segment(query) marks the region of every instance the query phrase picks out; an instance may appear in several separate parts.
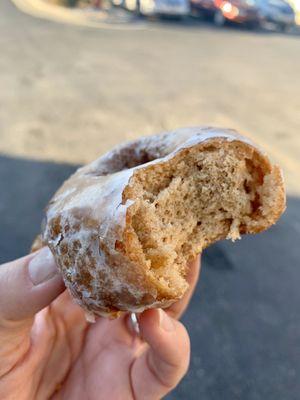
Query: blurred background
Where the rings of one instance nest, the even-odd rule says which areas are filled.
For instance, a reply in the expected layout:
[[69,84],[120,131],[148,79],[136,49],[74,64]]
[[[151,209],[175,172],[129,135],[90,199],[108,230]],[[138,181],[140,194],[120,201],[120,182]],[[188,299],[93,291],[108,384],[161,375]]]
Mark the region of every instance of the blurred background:
[[264,148],[273,160],[281,165],[285,175],[288,197],[287,210],[277,225],[261,235],[246,237],[237,243],[222,242],[208,249],[204,254],[201,281],[184,320],[192,339],[192,358],[189,373],[168,399],[214,400],[219,399],[290,399],[299,399],[300,387],[300,290],[300,245],[300,59],[299,0],[158,0],[76,1],[72,0],[0,0],[0,219],[0,262],[4,262],[26,253],[39,230],[45,204],[62,181],[81,164],[92,160],[122,141],[183,126],[206,125],[234,128],[249,136]]

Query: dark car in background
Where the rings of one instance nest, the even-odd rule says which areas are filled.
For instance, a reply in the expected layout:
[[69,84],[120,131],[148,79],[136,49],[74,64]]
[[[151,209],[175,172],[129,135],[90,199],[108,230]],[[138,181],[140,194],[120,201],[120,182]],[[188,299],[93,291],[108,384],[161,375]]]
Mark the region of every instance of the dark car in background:
[[221,26],[225,24],[225,22],[229,21],[237,23],[242,23],[254,27],[258,26],[260,21],[260,17],[259,10],[255,1],[253,0],[191,0],[191,12],[193,16],[200,14],[206,17],[213,18],[215,25]]
[[245,24],[253,28],[260,27],[264,27],[270,23],[275,24],[280,30],[285,31],[292,27],[295,23],[295,14],[293,9],[285,0],[191,0],[191,12],[193,16],[200,15],[212,19],[216,25],[221,26],[230,21],[236,23]]
[[292,27],[295,23],[295,13],[292,7],[286,1],[282,0],[257,0],[261,22],[262,24],[269,23],[275,24],[279,29],[283,31],[287,30]]

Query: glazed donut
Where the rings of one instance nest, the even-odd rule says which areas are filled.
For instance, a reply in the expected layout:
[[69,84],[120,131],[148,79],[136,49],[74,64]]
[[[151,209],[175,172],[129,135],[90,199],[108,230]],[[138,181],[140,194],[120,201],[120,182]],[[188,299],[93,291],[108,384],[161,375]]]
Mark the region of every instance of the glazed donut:
[[186,279],[187,263],[208,246],[218,240],[226,238],[234,240],[240,238],[240,234],[261,232],[275,223],[285,208],[285,193],[281,171],[248,139],[239,135],[235,131],[205,127],[183,129],[143,138],[121,145],[90,164],[79,169],[58,190],[47,207],[45,223],[42,229],[42,243],[50,247],[67,288],[78,303],[91,315],[115,316],[122,311],[140,312],[152,307],[167,307],[183,296],[188,287]]

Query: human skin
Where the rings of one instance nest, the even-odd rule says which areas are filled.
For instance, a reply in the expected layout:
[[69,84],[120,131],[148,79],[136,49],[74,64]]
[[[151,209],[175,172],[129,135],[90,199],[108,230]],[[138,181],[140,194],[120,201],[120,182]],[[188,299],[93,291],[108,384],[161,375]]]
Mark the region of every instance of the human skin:
[[198,279],[200,267],[200,256],[188,265],[188,278],[190,288],[183,298],[165,310],[154,309],[143,312],[139,317],[139,335],[133,330],[128,313],[114,320],[99,317],[94,324],[87,323],[82,308],[75,304],[66,289],[54,263],[51,251],[46,247],[38,252],[0,266],[0,399],[5,400],[58,400],[62,399],[75,400],[81,399],[98,400],[106,399],[117,400],[159,400],[177,385],[188,369],[190,353],[190,343],[188,334],[184,326],[178,320],[188,304]]

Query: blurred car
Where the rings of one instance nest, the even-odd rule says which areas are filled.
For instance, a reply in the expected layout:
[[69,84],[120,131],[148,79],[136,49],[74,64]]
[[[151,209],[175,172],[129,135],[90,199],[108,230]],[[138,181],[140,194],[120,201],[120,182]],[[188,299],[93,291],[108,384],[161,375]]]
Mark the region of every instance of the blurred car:
[[283,31],[287,30],[292,27],[295,23],[295,13],[293,9],[290,4],[283,0],[257,0],[257,4],[259,8],[260,17],[262,23],[272,23],[276,25],[279,29]]
[[258,8],[254,0],[191,0],[191,9],[192,15],[199,13],[207,17],[211,17],[216,25],[220,26],[224,25],[226,21],[231,21],[237,23],[244,23],[250,25],[254,27],[258,26],[260,20]]
[[190,7],[189,0],[112,0],[114,5],[122,6],[126,9],[140,15],[146,16],[161,15],[180,17],[187,16],[190,11]]

